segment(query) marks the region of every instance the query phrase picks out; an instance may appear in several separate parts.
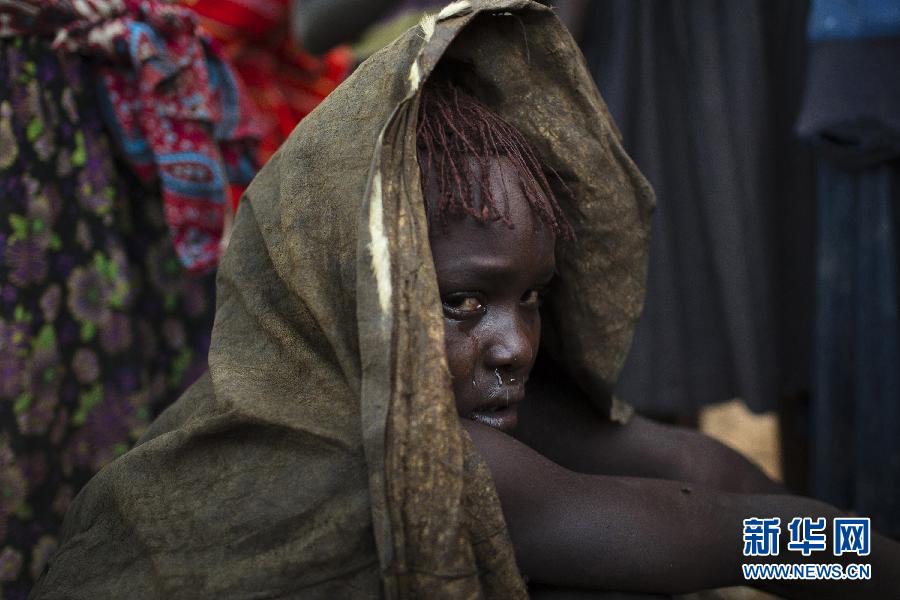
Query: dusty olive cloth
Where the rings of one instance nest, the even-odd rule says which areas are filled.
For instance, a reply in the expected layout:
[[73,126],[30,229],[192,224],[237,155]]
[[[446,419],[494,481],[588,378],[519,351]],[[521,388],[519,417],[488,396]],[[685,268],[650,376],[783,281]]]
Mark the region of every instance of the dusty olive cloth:
[[490,476],[457,420],[443,345],[443,323],[416,160],[415,128],[420,86],[439,61],[449,57],[464,67],[466,82],[475,94],[522,131],[573,194],[558,193],[578,240],[560,245],[558,285],[545,308],[545,345],[604,411],[615,411],[608,390],[622,364],[642,302],[652,191],[621,148],[617,132],[569,34],[548,9],[526,0],[456,2],[374,55],[302,123],[249,187],[218,275],[218,303],[208,373],[154,424],[139,445],[97,475],[76,499],[67,516],[60,550],[36,590],[35,598],[367,598],[518,598],[526,595]]

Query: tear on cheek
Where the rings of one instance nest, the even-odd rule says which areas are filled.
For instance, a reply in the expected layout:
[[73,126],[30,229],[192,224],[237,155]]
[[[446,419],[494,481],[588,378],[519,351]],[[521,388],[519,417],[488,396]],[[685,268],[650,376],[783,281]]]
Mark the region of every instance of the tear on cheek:
[[478,361],[479,353],[480,341],[477,335],[473,334],[469,338],[469,354],[470,360],[468,361],[469,367],[469,375],[472,381],[473,387],[478,387],[475,383],[475,373]]

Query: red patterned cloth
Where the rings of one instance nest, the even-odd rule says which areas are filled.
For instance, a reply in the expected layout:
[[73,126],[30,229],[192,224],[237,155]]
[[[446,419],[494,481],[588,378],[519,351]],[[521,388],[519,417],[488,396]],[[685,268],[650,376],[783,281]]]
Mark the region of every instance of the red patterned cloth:
[[102,92],[100,102],[108,127],[130,165],[144,181],[159,181],[167,220],[178,257],[188,270],[201,273],[215,266],[220,255],[229,182],[245,185],[256,172],[256,141],[261,138],[263,121],[209,38],[196,25],[195,14],[182,6],[162,0],[29,0],[4,7],[0,19],[0,35],[45,34],[55,36],[55,48],[102,57],[97,66]]
[[350,73],[353,59],[348,48],[341,46],[318,58],[304,51],[294,43],[289,31],[290,15],[290,0],[182,0],[183,4],[192,8],[199,15],[201,24],[218,42],[223,52],[246,86],[249,93],[259,107],[265,119],[265,135],[260,146],[259,160],[264,163],[287,137],[296,125]]

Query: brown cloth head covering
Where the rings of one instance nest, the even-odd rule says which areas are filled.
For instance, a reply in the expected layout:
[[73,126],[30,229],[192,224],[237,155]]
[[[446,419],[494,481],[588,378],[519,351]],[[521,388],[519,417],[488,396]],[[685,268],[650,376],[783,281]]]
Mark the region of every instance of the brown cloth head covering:
[[465,65],[466,83],[481,100],[521,130],[572,192],[557,194],[578,240],[560,245],[557,284],[545,310],[545,346],[603,411],[611,410],[610,387],[623,361],[642,302],[652,191],[620,146],[617,132],[570,35],[546,7],[524,0],[456,1],[373,56],[303,122],[252,183],[243,202],[218,277],[218,305],[208,373],[156,422],[138,446],[105,469],[77,497],[67,516],[61,548],[38,587],[35,598],[190,598],[265,597],[514,598],[526,595],[489,473],[458,423],[444,351],[442,317],[416,160],[415,126],[420,85],[445,56]]

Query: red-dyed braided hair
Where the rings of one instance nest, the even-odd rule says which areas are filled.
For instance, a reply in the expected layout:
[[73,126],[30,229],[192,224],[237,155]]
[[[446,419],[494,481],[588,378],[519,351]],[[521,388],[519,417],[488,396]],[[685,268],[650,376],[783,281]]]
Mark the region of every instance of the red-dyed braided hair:
[[[517,171],[523,195],[534,214],[557,234],[570,240],[575,236],[554,196],[542,163],[531,145],[521,132],[470,94],[448,80],[425,83],[422,90],[417,131],[417,152],[423,190],[436,190],[437,197],[430,193],[425,194],[430,223],[446,225],[448,215],[470,216],[481,222],[500,220],[512,227],[508,205],[500,207],[489,186],[490,159],[506,157]],[[555,172],[550,171],[555,178],[567,189]]]

